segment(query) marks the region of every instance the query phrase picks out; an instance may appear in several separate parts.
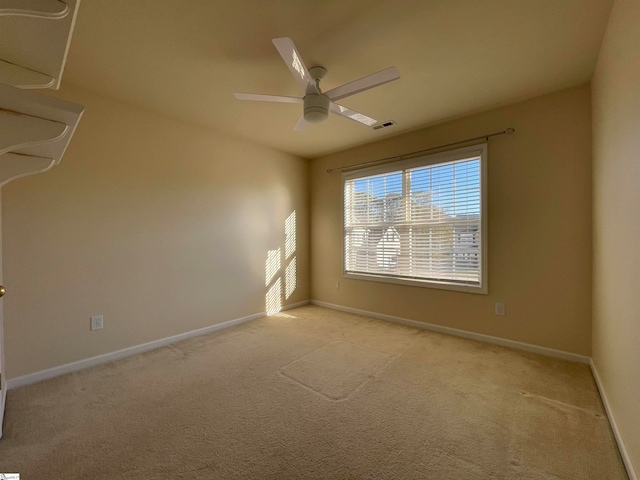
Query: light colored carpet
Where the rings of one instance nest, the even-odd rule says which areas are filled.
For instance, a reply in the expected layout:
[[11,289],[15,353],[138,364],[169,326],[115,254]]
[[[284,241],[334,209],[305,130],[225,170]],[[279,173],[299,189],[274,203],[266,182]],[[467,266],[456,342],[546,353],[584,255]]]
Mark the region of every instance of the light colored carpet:
[[627,479],[590,371],[586,366],[312,306],[307,306],[119,361],[10,391],[5,421],[5,436],[0,442],[0,472],[20,472],[23,479],[451,479]]

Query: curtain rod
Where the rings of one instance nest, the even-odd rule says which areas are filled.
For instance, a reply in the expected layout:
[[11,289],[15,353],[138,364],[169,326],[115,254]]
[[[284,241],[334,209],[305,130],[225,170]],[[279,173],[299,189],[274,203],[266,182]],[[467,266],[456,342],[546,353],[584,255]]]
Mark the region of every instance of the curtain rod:
[[510,128],[502,131],[464,140],[425,149],[404,154],[371,161],[364,162],[347,166],[328,169],[326,173],[332,173],[338,171],[344,171],[356,169],[370,165],[382,163],[389,163],[406,159],[431,151],[484,139],[487,141],[491,137],[514,133],[516,129]]

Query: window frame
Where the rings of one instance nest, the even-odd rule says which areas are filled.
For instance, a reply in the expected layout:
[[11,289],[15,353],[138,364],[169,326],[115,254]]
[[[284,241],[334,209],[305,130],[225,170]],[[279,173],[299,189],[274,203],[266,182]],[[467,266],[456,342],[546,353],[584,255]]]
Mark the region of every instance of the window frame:
[[[487,162],[488,147],[487,142],[466,147],[421,156],[386,164],[355,170],[342,172],[342,278],[372,281],[447,290],[478,294],[488,294],[488,237]],[[345,190],[347,181],[370,176],[401,171],[412,168],[429,166],[466,159],[479,156],[480,166],[480,186],[480,260],[479,285],[465,285],[452,281],[428,279],[417,279],[380,275],[373,273],[357,273],[347,271],[346,246],[346,225],[345,204],[346,200]]]

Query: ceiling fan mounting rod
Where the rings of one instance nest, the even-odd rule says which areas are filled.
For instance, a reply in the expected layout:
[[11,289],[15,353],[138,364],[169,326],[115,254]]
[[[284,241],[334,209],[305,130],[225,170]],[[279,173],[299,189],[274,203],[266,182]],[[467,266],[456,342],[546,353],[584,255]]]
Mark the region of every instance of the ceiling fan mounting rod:
[[325,77],[327,73],[327,69],[321,66],[314,66],[309,69],[309,73],[312,78],[318,82]]
[[309,74],[314,81],[316,89],[318,94],[322,94],[320,87],[320,81],[327,75],[327,71],[324,67],[320,66],[314,66],[309,69]]

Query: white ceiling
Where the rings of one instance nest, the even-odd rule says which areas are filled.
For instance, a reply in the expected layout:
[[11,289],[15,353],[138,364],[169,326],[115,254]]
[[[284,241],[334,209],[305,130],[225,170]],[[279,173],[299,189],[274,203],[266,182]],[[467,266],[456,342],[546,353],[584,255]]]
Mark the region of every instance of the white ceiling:
[[[309,159],[459,116],[588,82],[592,75],[613,0],[197,0],[82,0],[63,80],[96,91],[232,135]],[[381,121],[396,120],[397,126],[378,131],[336,116],[303,132],[292,131],[301,113],[301,105],[239,101],[232,92],[243,92],[301,96],[300,89],[270,40],[282,36],[292,37],[307,66],[322,65],[330,71],[322,83],[323,91],[394,65],[398,67],[401,79],[342,100],[342,104]]]

